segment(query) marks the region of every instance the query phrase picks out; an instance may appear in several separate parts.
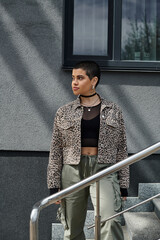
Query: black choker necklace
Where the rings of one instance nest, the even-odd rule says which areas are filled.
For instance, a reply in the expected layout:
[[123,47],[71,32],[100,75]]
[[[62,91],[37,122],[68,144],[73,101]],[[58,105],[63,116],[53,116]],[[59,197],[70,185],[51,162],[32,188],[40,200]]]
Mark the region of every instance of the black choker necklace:
[[83,97],[88,98],[96,95],[98,93],[95,92],[94,94],[90,95],[80,95],[80,97]]

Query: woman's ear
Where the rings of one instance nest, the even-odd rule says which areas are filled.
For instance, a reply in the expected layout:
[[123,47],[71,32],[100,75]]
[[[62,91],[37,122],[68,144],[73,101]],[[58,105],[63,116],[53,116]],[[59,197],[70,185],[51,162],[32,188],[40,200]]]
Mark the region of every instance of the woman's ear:
[[96,85],[98,81],[98,77],[93,77],[92,80],[93,85],[96,86]]

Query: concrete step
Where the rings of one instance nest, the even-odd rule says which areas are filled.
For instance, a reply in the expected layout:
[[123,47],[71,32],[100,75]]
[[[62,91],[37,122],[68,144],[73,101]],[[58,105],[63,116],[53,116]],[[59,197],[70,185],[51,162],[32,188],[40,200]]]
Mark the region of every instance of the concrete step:
[[124,213],[124,217],[127,228],[128,229],[129,237],[130,240],[159,240],[160,238],[160,220],[159,220],[154,212],[126,212],[128,213]]
[[52,233],[51,240],[59,240],[63,239],[64,231],[63,227],[61,223],[52,223]]
[[[152,201],[150,201],[137,207],[129,211],[134,212],[152,212],[154,210]],[[122,208],[127,209],[128,209],[128,208],[133,206],[143,201],[143,200],[138,197],[129,197],[128,196],[127,201],[124,202],[124,207]]]
[[159,193],[160,193],[160,183],[139,183],[138,193],[138,197],[143,200],[151,197]]
[[156,198],[152,200],[154,207],[154,211],[159,219],[160,219],[160,198]]

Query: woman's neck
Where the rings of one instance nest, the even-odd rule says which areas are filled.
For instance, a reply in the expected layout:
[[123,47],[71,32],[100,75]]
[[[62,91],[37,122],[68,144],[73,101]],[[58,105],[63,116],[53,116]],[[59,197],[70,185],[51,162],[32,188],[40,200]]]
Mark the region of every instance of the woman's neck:
[[89,95],[79,95],[82,97],[86,98],[90,98],[96,95],[98,93],[95,92]]
[[95,95],[90,97],[86,97],[80,96],[81,105],[88,106],[86,105],[91,106],[98,105],[100,103],[100,99],[98,95],[99,94],[95,94]]

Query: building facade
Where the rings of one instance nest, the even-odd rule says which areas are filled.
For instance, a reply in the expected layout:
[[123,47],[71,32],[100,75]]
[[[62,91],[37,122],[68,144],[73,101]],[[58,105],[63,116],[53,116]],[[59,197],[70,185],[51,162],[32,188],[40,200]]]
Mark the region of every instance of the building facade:
[[[159,141],[160,137],[160,99],[159,46],[159,16],[157,10],[160,6],[159,1],[143,1],[142,6],[134,5],[134,10],[128,10],[130,4],[137,1],[121,0],[122,16],[117,12],[116,1],[101,1],[105,9],[108,9],[108,14],[100,15],[96,1],[81,1],[70,1],[54,0],[0,0],[0,83],[1,87],[0,102],[1,107],[0,116],[0,167],[1,189],[0,199],[1,213],[0,235],[2,240],[20,240],[29,238],[29,219],[33,204],[49,195],[46,183],[46,174],[53,122],[56,110],[64,104],[74,99],[71,89],[71,68],[75,61],[82,59],[93,59],[100,63],[102,70],[102,76],[97,91],[100,95],[118,104],[122,109],[126,125],[128,151],[130,155],[148,147]],[[136,196],[139,182],[160,182],[159,171],[159,152],[131,166],[131,179],[130,196]],[[56,220],[56,212],[57,206],[50,206],[40,214],[40,239],[50,239],[51,231],[51,223]],[[81,21],[84,17],[91,27],[85,30]],[[136,14],[137,18],[134,22],[132,17]],[[87,44],[92,40],[92,48]],[[121,16],[121,29],[118,20]],[[93,22],[96,27],[90,30]],[[97,15],[96,19],[94,16],[94,10]],[[148,6],[152,2],[152,9]],[[144,11],[144,18],[140,15]],[[89,17],[92,12],[91,23]],[[101,15],[98,22],[94,22]],[[87,4],[90,4],[90,12]],[[119,46],[119,39],[122,45]],[[84,4],[79,6],[79,2]],[[106,34],[103,29],[107,29]]]

